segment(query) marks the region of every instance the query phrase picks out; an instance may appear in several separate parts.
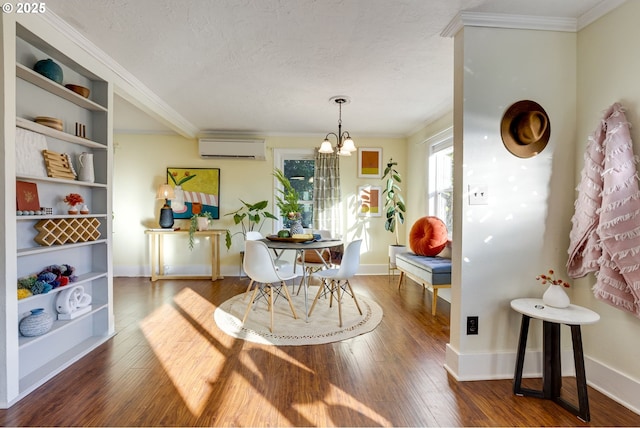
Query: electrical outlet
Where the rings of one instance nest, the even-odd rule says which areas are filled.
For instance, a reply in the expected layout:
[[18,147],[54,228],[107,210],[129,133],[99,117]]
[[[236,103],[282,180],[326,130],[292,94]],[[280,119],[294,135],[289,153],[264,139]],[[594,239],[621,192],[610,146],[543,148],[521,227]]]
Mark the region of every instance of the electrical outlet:
[[478,316],[468,316],[467,319],[467,335],[477,335],[478,333]]

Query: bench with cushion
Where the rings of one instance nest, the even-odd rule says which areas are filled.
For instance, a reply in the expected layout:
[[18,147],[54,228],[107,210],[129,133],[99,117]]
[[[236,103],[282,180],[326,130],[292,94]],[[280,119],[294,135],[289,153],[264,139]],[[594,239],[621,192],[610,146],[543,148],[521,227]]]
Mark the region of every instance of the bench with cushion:
[[396,256],[396,265],[400,273],[398,284],[399,289],[406,274],[409,277],[423,286],[432,290],[432,315],[436,315],[436,308],[439,288],[451,288],[451,259],[440,257],[423,256],[410,252],[401,253]]

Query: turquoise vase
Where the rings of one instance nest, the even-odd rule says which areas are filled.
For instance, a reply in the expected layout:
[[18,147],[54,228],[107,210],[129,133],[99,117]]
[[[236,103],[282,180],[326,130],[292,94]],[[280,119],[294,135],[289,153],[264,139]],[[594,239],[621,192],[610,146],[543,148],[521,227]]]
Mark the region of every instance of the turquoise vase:
[[47,59],[45,60],[41,60],[36,63],[34,67],[34,71],[62,85],[63,79],[63,72],[61,67],[51,59]]

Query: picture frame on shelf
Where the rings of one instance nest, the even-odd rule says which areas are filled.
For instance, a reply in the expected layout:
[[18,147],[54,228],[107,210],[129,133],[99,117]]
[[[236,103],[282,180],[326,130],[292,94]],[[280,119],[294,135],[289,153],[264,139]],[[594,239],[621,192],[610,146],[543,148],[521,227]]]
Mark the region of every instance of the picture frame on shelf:
[[220,219],[220,168],[190,168],[168,167],[166,174],[167,183],[174,189],[175,198],[168,201],[173,211],[174,219],[190,219],[193,215],[205,212],[209,213],[212,219]]
[[363,185],[358,187],[358,216],[363,217],[378,217],[382,216],[382,186]]
[[357,149],[357,164],[358,168],[357,170],[358,178],[381,178],[383,170],[382,155],[382,148],[361,148],[363,147]]
[[18,211],[40,211],[40,206],[38,194],[37,184],[35,183],[26,182],[17,180],[16,183],[16,202]]

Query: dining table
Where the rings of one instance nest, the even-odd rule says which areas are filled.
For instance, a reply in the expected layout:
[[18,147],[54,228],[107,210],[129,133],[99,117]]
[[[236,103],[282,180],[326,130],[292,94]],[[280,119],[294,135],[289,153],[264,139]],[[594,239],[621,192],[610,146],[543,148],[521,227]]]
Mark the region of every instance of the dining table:
[[305,321],[308,321],[308,288],[309,278],[306,272],[305,259],[305,251],[315,251],[326,266],[330,268],[330,264],[322,258],[322,251],[342,244],[342,240],[332,239],[318,239],[302,241],[302,240],[290,238],[281,238],[274,236],[269,236],[261,240],[266,244],[268,248],[273,249],[276,253],[276,260],[280,259],[285,251],[296,251],[294,262],[294,273],[298,266],[297,260],[301,260],[302,277],[301,284],[304,289],[305,315]]

